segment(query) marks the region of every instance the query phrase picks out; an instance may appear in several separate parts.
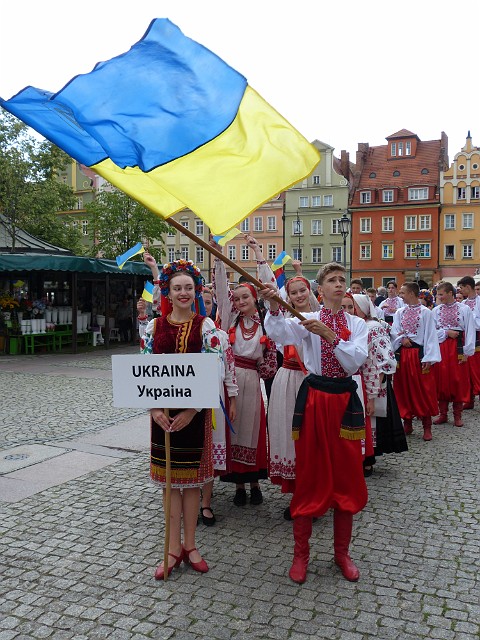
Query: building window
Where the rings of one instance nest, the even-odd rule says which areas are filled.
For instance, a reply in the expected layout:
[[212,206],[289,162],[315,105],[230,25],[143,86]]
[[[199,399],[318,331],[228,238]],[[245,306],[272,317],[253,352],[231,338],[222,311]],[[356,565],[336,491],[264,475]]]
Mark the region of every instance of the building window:
[[230,260],[235,261],[236,259],[236,246],[234,245],[228,245],[228,256]]
[[444,245],[444,257],[446,260],[455,258],[455,246],[453,245]]
[[400,175],[400,171],[396,170],[393,172],[393,176],[395,177],[399,177]]
[[168,261],[171,262],[175,261],[175,247],[169,247],[168,250]]
[[322,235],[323,233],[323,227],[322,220],[312,220],[311,223],[311,235]]
[[293,248],[293,259],[296,260],[302,261],[302,256],[303,250],[304,249],[296,247],[298,248]]
[[471,244],[463,244],[462,247],[462,258],[473,258],[473,245]]
[[75,220],[71,222],[72,226],[72,229],[76,231],[80,230],[79,229],[79,221]]
[[382,259],[393,259],[393,244],[382,244]]
[[182,247],[181,248],[181,259],[188,261],[189,259],[189,248],[188,246],[184,246]]
[[300,196],[299,199],[299,207],[303,207],[302,208],[310,206],[309,205],[309,197],[307,196]]
[[88,220],[82,220],[81,224],[82,228],[82,235],[87,236],[88,236]]
[[398,156],[403,156],[403,142],[399,142],[398,145]]
[[427,168],[423,168],[421,171],[422,176],[423,175],[425,175],[429,174],[429,170]]
[[312,178],[312,184],[315,186],[319,186],[320,184],[320,176],[318,175],[313,175]]
[[393,202],[393,190],[383,190],[383,202],[387,203],[392,202]]
[[254,231],[257,232],[262,232],[263,230],[263,218],[261,217],[255,217],[254,220]]
[[471,189],[471,199],[480,199],[480,186],[472,186]]
[[369,244],[361,244],[360,247],[360,259],[363,260],[370,260],[371,258],[371,245]]
[[405,154],[406,156],[410,156],[411,154],[411,143],[410,141],[406,141],[405,144]]
[[457,190],[457,199],[461,200],[466,199],[466,188],[464,187],[458,187]]
[[77,209],[83,209],[83,199],[81,196],[77,198]]
[[422,230],[430,230],[431,228],[431,215],[420,215],[419,218],[419,229]]
[[405,231],[415,231],[417,228],[417,216],[405,216]]
[[322,262],[322,248],[318,247],[314,247],[313,249],[312,247],[312,263],[318,264]]
[[360,221],[360,232],[363,233],[371,233],[371,218],[361,218]]
[[360,193],[360,203],[363,204],[370,204],[371,202],[371,192],[369,191],[365,191]]
[[465,165],[464,164],[460,164],[458,168],[459,168],[460,171],[464,171],[465,167]]
[[189,222],[188,220],[185,220],[181,221],[181,224],[184,228],[188,230],[189,228]]
[[292,221],[292,235],[298,236],[299,235],[303,235],[303,220],[297,219],[299,220],[296,220]]
[[450,230],[455,229],[456,224],[455,222],[455,218],[456,218],[455,214],[445,214],[444,219],[445,227],[444,225],[445,230]]
[[394,218],[392,217],[383,217],[382,220],[382,231],[385,232],[393,232],[394,230]]
[[202,247],[198,247],[197,245],[196,250],[196,264],[203,264],[204,260],[204,248]]
[[[420,247],[420,254],[419,259],[426,258],[431,258],[430,247],[430,243],[418,243]],[[405,258],[416,258],[416,254],[415,250],[416,246],[416,243],[405,243]]]
[[320,207],[321,205],[321,196],[312,196],[312,207]]
[[331,234],[333,235],[340,234],[340,220],[338,219],[332,219],[331,224]]
[[423,187],[425,188],[409,188],[408,193],[408,199],[411,200],[427,200],[428,198],[428,187]]
[[473,229],[474,227],[474,223],[473,225],[474,219],[474,214],[472,213],[463,213],[462,216],[462,228],[465,229]]
[[270,231],[276,231],[277,228],[276,223],[276,216],[268,216],[267,219],[267,230]]
[[373,179],[374,177],[375,179],[377,174],[375,172],[371,172],[369,175],[369,178]]
[[277,245],[275,244],[268,244],[267,247],[267,256],[268,260],[272,260],[273,261],[276,259],[277,255]]
[[332,207],[333,205],[333,195],[324,195],[323,198],[323,206],[326,207]]
[[391,156],[396,156],[397,154],[397,150],[396,143],[391,143]]
[[167,237],[174,237],[175,235],[175,231],[174,229],[170,227],[168,233],[167,232]]
[[342,247],[340,246],[335,246],[337,247],[332,247],[332,260],[333,262],[342,263]]
[[204,224],[202,220],[195,220],[196,234],[198,236],[203,236],[204,232]]
[[249,259],[249,246],[247,245],[241,245],[241,260],[244,261],[248,261]]

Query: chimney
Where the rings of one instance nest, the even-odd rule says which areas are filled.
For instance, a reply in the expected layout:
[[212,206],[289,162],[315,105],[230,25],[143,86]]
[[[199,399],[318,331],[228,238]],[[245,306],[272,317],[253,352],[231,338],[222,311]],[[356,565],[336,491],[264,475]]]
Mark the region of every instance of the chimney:
[[349,154],[346,150],[342,150],[341,153],[340,165],[341,169],[341,173],[346,179],[350,181],[350,169]]

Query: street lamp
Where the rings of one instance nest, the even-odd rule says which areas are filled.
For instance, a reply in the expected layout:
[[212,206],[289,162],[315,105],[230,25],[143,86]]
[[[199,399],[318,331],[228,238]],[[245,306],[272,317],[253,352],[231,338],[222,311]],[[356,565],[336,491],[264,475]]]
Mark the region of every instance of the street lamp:
[[419,259],[421,255],[422,251],[422,245],[421,245],[417,243],[414,248],[414,251],[416,259],[416,267],[415,280],[418,284],[420,277],[419,269],[420,265]]
[[298,249],[297,260],[301,260],[301,244],[302,228],[298,210],[297,211],[297,217],[294,226],[294,235],[298,235]]
[[351,221],[345,211],[342,217],[338,220],[340,233],[343,239],[343,255],[344,267],[346,270],[346,246],[347,236],[349,235],[350,225]]

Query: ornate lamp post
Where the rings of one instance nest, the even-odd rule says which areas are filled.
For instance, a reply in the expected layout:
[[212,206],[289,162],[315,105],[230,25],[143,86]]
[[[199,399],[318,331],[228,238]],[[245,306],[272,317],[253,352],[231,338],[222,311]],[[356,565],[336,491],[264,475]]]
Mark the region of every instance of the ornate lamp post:
[[349,234],[351,221],[346,212],[344,212],[342,216],[339,220],[339,227],[340,233],[343,239],[343,259],[345,270],[346,268],[346,245],[347,237]]
[[420,266],[419,258],[420,258],[422,251],[422,245],[421,245],[417,243],[414,248],[414,251],[416,259],[416,264],[415,281],[418,283],[420,279],[420,274],[419,270]]
[[301,258],[301,245],[302,227],[298,210],[297,209],[296,219],[294,227],[294,233],[298,238],[298,252],[297,259],[300,260]]

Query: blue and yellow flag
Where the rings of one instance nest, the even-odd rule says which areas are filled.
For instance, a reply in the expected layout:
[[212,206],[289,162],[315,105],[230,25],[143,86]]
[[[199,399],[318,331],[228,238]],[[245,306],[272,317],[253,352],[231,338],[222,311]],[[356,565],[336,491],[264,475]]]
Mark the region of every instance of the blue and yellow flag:
[[291,261],[293,259],[285,252],[287,251],[282,251],[276,258],[272,264],[272,271],[274,271],[280,268],[283,268],[287,262]]
[[143,292],[141,297],[146,300],[146,301],[151,303],[153,302],[153,298],[154,286],[152,282],[148,281],[146,281]]
[[96,65],[90,73],[75,76],[57,94],[28,86],[9,100],[0,100],[1,105],[76,159],[164,219],[187,207],[196,213],[215,234],[223,234],[277,194],[305,178],[319,162],[319,153],[307,140],[249,86],[245,78],[208,49],[188,38],[169,19],[154,19],[145,34],[128,52]]
[[119,269],[122,269],[124,265],[128,260],[136,255],[144,252],[145,250],[141,242],[138,242],[137,244],[129,249],[122,255],[116,257],[117,265]]
[[228,232],[224,235],[214,235],[213,238],[215,242],[221,246],[225,246],[227,242],[242,233],[238,228],[234,228],[227,231]]

